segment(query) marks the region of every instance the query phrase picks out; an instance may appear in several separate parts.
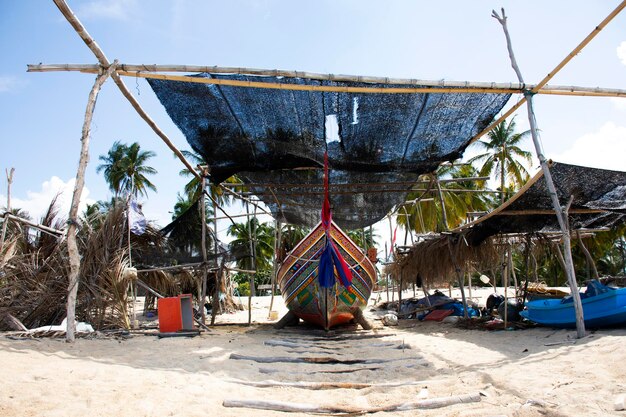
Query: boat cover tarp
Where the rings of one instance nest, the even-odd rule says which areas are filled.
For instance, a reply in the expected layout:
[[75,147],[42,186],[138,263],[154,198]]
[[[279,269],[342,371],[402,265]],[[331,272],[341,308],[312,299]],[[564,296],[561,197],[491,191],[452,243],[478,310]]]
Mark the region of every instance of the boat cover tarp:
[[[468,93],[441,94],[427,93],[385,94],[306,91],[251,88],[149,79],[150,85],[174,122],[181,130],[192,148],[204,157],[209,166],[212,181],[218,183],[236,173],[247,183],[291,183],[322,184],[323,154],[328,151],[332,183],[364,183],[410,181],[417,180],[417,175],[433,171],[441,162],[458,159],[473,137],[488,125],[509,99],[510,94]],[[406,193],[364,193],[331,195],[335,220],[341,227],[354,228],[369,225],[383,217],[392,206],[405,198]],[[300,193],[294,189],[277,188],[270,194],[266,186],[253,189],[270,207],[274,214],[289,222],[312,226],[318,222],[322,196],[314,193]],[[373,84],[265,76],[203,74],[199,77],[261,82],[307,85],[390,88],[403,86],[387,84]],[[334,119],[339,135],[330,134]],[[285,171],[299,168],[313,168],[305,171]]]
[[[561,206],[565,206],[573,195],[568,217],[571,230],[585,229],[609,228],[622,224],[626,219],[626,172],[599,169],[553,162],[550,169]],[[467,242],[474,247],[488,237],[496,234],[519,233],[535,233],[556,232],[560,230],[543,174],[540,172],[530,180],[530,186],[525,187],[505,203],[490,213],[468,225],[462,226],[452,232],[463,233]],[[543,214],[539,211],[548,211],[551,213]],[[600,212],[589,212],[591,209]]]

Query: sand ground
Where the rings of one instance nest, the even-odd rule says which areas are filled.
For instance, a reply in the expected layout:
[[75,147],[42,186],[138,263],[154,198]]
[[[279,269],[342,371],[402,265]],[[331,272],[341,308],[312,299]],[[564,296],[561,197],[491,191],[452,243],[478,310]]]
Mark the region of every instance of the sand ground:
[[[366,315],[376,326],[370,331],[343,329],[327,333],[304,326],[279,330],[273,330],[268,319],[269,297],[255,297],[253,305],[253,326],[231,323],[246,323],[248,311],[217,317],[222,324],[194,338],[159,338],[154,335],[134,335],[129,338],[78,339],[74,344],[65,343],[63,339],[39,339],[15,340],[0,335],[0,416],[253,416],[290,415],[285,412],[223,407],[223,401],[236,399],[276,401],[368,408],[431,398],[482,392],[481,401],[433,410],[378,412],[371,415],[400,416],[626,416],[626,411],[613,411],[615,397],[626,393],[626,328],[591,331],[586,338],[575,340],[575,331],[544,328],[496,331],[466,330],[449,323],[403,320],[397,327],[384,327],[378,317],[381,313],[367,309]],[[313,390],[284,386],[263,388],[245,383],[270,380],[283,382],[305,382],[406,383],[410,385],[392,387],[376,386],[360,389]],[[333,364],[276,362],[266,363],[232,358],[231,353],[259,358],[276,357],[287,358],[320,357],[367,363]],[[285,310],[279,297],[276,301],[280,314]],[[479,298],[488,293],[475,291],[473,295]]]

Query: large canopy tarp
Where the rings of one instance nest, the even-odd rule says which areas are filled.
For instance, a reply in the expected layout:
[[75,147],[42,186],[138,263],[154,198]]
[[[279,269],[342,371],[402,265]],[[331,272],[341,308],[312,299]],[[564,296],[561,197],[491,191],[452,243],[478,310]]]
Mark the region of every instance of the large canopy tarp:
[[[568,218],[571,230],[584,229],[610,228],[626,221],[626,172],[599,169],[553,162],[550,168],[560,204],[564,207],[572,197]],[[514,196],[492,212],[472,223],[458,228],[454,232],[462,232],[470,245],[476,245],[488,237],[496,234],[519,233],[538,233],[555,232],[560,230],[542,171],[540,171]]]
[[[322,184],[323,154],[328,151],[332,183],[386,183],[416,181],[419,174],[431,172],[442,162],[457,159],[468,145],[471,138],[484,129],[509,99],[510,94],[470,93],[424,93],[382,94],[285,90],[252,88],[151,79],[149,83],[173,120],[186,137],[192,148],[204,157],[210,168],[212,181],[218,183],[236,173],[247,183],[300,184]],[[351,228],[367,226],[382,218],[393,205],[403,201],[407,192],[363,192],[331,195],[335,221],[342,227]],[[311,226],[319,220],[321,197],[315,193],[298,193],[298,189],[276,188],[269,192],[266,186],[252,188],[270,207],[275,215],[287,221]],[[374,87],[381,88],[404,87],[398,85],[244,75],[203,74],[198,77],[260,82],[341,87]],[[284,171],[309,167],[304,171]]]

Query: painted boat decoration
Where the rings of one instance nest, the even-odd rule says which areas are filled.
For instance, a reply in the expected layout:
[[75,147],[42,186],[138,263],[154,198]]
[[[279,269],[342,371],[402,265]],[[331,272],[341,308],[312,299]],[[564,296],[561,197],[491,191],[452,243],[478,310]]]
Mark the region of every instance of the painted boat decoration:
[[[327,229],[321,221],[286,257],[277,274],[277,282],[286,305],[293,314],[305,321],[329,329],[335,326],[350,322],[367,304],[376,280],[376,268],[361,250],[334,222],[329,221]],[[320,282],[320,264],[324,270],[324,253],[327,247],[329,237],[352,274],[351,282],[346,286],[346,281],[341,277],[341,267],[332,266],[332,282],[325,286],[323,276]]]
[[[585,292],[581,294],[581,300],[585,325],[589,327],[606,327],[622,325],[626,325],[626,288],[615,288],[604,285],[595,280],[589,283]],[[526,309],[519,314],[524,318],[543,325],[561,328],[575,328],[576,324],[574,306],[570,296],[562,299],[549,299],[530,301],[526,303]]]

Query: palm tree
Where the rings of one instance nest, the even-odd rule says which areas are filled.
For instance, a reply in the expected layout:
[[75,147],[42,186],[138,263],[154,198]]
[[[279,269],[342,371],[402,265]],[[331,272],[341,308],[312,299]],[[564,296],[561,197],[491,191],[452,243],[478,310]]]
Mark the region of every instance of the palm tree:
[[[173,222],[161,231],[170,236],[168,239],[173,248],[180,253],[191,258],[201,252],[202,232],[202,223],[201,208],[198,200],[191,200],[186,196],[181,196],[179,193],[172,217]],[[213,247],[213,240],[208,228],[207,229],[206,243],[209,248]],[[208,205],[206,208],[206,218],[208,219],[213,214],[211,209]]]
[[151,151],[141,151],[140,145],[136,142],[132,143],[130,146],[116,141],[106,155],[101,155],[98,159],[104,163],[97,167],[97,173],[104,171],[105,179],[108,183],[116,198],[121,193],[125,193],[136,196],[140,194],[147,197],[147,190],[156,191],[156,186],[145,176],[157,173],[156,169],[146,165],[147,160],[157,155]]
[[478,176],[477,170],[469,164],[463,165],[448,165],[439,167],[432,177],[426,191],[412,192],[407,195],[407,203],[399,211],[397,223],[406,229],[408,227],[418,233],[447,230],[459,226],[467,219],[467,213],[471,211],[487,211],[489,206],[489,199],[485,194],[478,192],[484,185],[484,181],[467,181],[446,183],[442,188],[441,197],[436,183],[441,177],[462,178]]
[[110,190],[114,193],[114,198],[117,198],[120,192],[122,165],[122,160],[126,154],[127,146],[116,140],[106,155],[100,155],[99,160],[103,162],[97,167],[96,172],[99,173],[104,170],[104,176],[106,181],[109,185]]
[[[271,270],[274,251],[274,227],[268,223],[264,223],[260,224],[257,218],[253,217],[248,222],[242,223],[234,223],[228,229],[227,234],[235,238],[229,244],[231,252],[238,254],[236,263],[239,268],[249,270],[255,269],[258,271],[266,272]],[[253,255],[256,262],[253,264]],[[251,288],[252,293],[254,294],[254,288]],[[251,246],[253,251],[251,254]]]
[[477,141],[476,145],[482,148],[485,152],[470,159],[471,163],[479,161],[483,163],[478,174],[483,176],[495,174],[494,177],[500,179],[500,190],[502,194],[501,203],[505,202],[507,186],[507,182],[515,188],[518,188],[526,182],[529,176],[527,171],[522,162],[532,163],[531,152],[522,150],[519,146],[520,142],[530,134],[530,130],[525,131],[520,133],[516,132],[516,123],[514,118],[508,123],[504,120],[488,133],[488,141]]
[[[190,181],[185,185],[184,190],[190,199],[194,200],[198,198],[201,192],[201,182],[199,178],[191,173],[191,172],[188,168],[184,168],[178,174],[185,177],[192,177]],[[234,200],[233,196],[224,192],[223,188],[217,185],[211,183],[208,187],[208,191],[212,198],[221,206],[226,205],[230,205]],[[185,150],[181,152],[192,164],[199,165],[207,165],[203,157],[197,153]],[[241,183],[241,180],[236,176],[232,176],[224,181],[224,183],[235,184]]]

